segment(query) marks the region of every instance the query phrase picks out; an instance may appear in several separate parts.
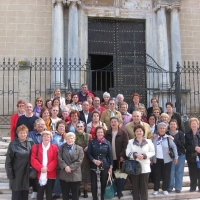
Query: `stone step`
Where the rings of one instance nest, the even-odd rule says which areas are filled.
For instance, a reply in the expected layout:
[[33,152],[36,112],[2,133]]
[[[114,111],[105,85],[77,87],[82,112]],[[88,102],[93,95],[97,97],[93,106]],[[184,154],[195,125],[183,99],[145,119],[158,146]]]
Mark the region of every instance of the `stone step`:
[[0,156],[2,156],[6,155],[7,151],[7,147],[6,149],[2,149],[1,147],[0,152]]
[[[151,200],[161,200],[159,199],[166,200],[199,200],[200,198],[200,193],[198,192],[189,192],[189,188],[184,188],[181,193],[177,193],[173,192],[168,195],[163,195],[161,190],[158,195],[152,195],[153,190],[148,190],[148,195],[149,193],[148,199]],[[123,200],[132,200],[133,198],[130,192],[131,191],[125,190],[127,191],[123,191],[124,196],[120,198]],[[0,199],[3,200],[10,200],[11,198],[11,190],[10,193],[5,194],[1,194]],[[92,200],[92,196],[90,192],[88,193],[89,197],[88,196],[87,200]],[[118,198],[116,195],[113,199],[113,200],[117,200]],[[82,197],[78,198],[81,200],[84,200],[84,198]],[[31,197],[31,192],[28,199],[31,200],[30,195]],[[59,200],[63,199],[61,198],[59,198]]]
[[0,156],[0,164],[5,163],[6,157],[7,156]]
[[2,141],[0,141],[0,149],[3,149],[8,148],[9,143]]
[[5,142],[10,143],[11,139],[11,138],[7,136],[8,137],[1,137],[1,139]]
[[5,172],[6,171],[5,168],[5,164],[0,164],[0,172]]
[[8,181],[7,177],[6,172],[0,172],[0,179],[2,183],[4,182],[8,182]]

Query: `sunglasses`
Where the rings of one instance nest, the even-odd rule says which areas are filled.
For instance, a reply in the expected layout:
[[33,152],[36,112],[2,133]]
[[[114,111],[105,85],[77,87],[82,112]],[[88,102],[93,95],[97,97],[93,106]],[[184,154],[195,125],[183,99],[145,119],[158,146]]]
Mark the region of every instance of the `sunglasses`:
[[41,100],[37,100],[37,102],[44,102]]

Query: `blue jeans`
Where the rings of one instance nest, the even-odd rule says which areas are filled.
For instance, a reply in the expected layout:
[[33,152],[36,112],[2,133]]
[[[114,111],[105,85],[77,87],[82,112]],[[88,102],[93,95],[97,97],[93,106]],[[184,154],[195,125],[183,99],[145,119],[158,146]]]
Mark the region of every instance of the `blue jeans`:
[[169,189],[169,191],[173,190],[174,184],[175,181],[175,190],[181,190],[182,188],[182,183],[184,171],[185,161],[185,154],[183,154],[178,157],[178,164],[174,165],[174,164],[172,161],[171,169],[170,182],[168,191]]
[[60,179],[56,178],[55,180],[54,187],[54,192],[56,196],[60,196],[61,194],[61,188],[60,183]]

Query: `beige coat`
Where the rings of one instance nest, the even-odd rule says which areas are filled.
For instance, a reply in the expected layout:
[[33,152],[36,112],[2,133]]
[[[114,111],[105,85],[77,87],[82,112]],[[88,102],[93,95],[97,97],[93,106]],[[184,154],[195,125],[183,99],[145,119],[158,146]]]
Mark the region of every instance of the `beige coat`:
[[[84,155],[83,148],[75,144],[74,144],[71,155],[69,155],[66,145],[67,145],[66,143],[61,146],[60,145],[58,156],[58,162],[60,169],[58,178],[67,182],[75,182],[82,181],[81,165],[83,160]],[[67,173],[65,170],[66,165],[70,167],[72,171],[71,173]]]
[[[106,110],[102,113],[100,121],[105,123],[108,129],[112,128],[111,127],[110,122],[110,116],[111,114],[109,109]],[[122,125],[122,121],[123,123],[122,118],[122,116],[120,112],[116,110],[115,111],[115,116],[119,118],[120,122],[119,123],[119,127],[123,126]]]
[[[127,132],[129,139],[129,140],[135,138],[134,127],[134,122],[129,122],[127,125],[126,123],[125,130]],[[153,139],[152,133],[150,128],[149,124],[148,124],[144,122],[140,122],[140,124],[144,127],[145,131],[145,133],[144,137],[148,139]]]

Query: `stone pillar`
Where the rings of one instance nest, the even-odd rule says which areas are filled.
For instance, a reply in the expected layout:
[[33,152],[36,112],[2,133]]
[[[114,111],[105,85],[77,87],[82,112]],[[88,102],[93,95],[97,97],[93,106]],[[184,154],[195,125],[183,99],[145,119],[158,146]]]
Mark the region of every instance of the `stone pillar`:
[[19,67],[18,82],[18,99],[24,100],[26,102],[30,102],[30,80],[31,80],[30,76],[30,72],[31,64],[29,60],[25,59],[18,62]]
[[[169,60],[168,43],[167,30],[166,11],[166,5],[160,4],[159,3],[156,7],[155,11],[157,12],[157,36],[158,40],[157,42],[158,46],[157,51],[158,49],[158,58],[159,64],[164,70],[169,71]],[[169,77],[169,73],[161,72],[159,74],[158,88],[159,86],[160,92],[159,105],[163,106],[163,108],[166,106],[164,106],[168,99],[168,93],[167,95],[168,90],[170,87]]]
[[51,75],[51,87],[53,88],[57,87],[62,89],[63,87],[64,89],[64,65],[63,67],[64,59],[64,30],[63,11],[63,0],[53,0],[53,6],[52,33],[52,66],[53,64]]
[[171,45],[172,63],[172,70],[174,73],[177,69],[176,70],[177,64],[178,61],[181,67],[182,65],[181,47],[180,26],[179,17],[179,12],[180,6],[178,5],[172,5],[170,15],[170,22],[171,39]]
[[68,0],[67,3],[69,7],[69,12],[68,31],[68,58],[71,59],[71,66],[68,67],[70,68],[68,71],[68,79],[70,79],[71,85],[73,89],[76,89],[80,87],[79,85],[80,81],[80,67],[76,66],[79,65],[79,57],[80,59],[79,52],[79,20],[78,7],[78,3],[80,6],[81,2],[78,0]]

